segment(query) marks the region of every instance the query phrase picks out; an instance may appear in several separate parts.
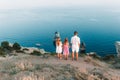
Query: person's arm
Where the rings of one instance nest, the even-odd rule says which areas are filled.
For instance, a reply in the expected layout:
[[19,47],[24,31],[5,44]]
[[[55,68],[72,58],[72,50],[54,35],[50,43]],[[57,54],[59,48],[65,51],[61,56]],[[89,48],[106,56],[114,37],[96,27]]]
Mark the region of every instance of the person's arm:
[[70,49],[70,45],[68,41],[68,46]]
[[73,38],[71,38],[70,46],[72,46],[73,40]]
[[61,43],[60,41],[61,47],[63,47],[62,41]]
[[80,37],[78,40],[78,45],[80,48]]
[[57,47],[57,42],[55,44]]

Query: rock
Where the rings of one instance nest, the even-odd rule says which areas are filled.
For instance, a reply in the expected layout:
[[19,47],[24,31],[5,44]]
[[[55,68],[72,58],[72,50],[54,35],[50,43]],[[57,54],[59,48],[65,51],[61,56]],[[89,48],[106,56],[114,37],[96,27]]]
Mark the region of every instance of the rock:
[[86,54],[89,56],[100,60],[101,60],[101,57],[99,55],[98,56],[96,52],[91,52]]
[[24,47],[23,49],[25,53],[31,54],[32,53],[35,51],[39,52],[39,53],[43,54],[47,53],[44,49],[40,49],[33,47]]
[[113,54],[109,55],[105,55],[107,56],[103,57],[103,60],[108,60],[109,61],[110,60],[114,60],[115,59],[115,55],[111,55]]
[[42,58],[47,59],[51,56],[47,55],[44,54],[42,57]]
[[120,69],[120,63],[116,63],[118,64],[114,64],[114,68],[119,69]]
[[86,62],[91,62],[92,60],[93,59],[89,56],[86,56],[84,60]]
[[116,58],[114,62],[113,64],[112,62],[112,68],[119,69],[120,69],[120,58]]
[[[24,52],[29,54],[32,53],[33,51],[39,51],[39,49],[34,47],[23,47],[23,49],[26,49],[26,50],[24,50]],[[28,50],[27,50],[28,49]]]
[[0,57],[0,60],[5,60],[7,58],[3,57]]
[[39,50],[41,54],[45,54],[47,52],[43,49],[41,49]]
[[101,80],[110,80],[108,79],[103,75],[105,72],[104,70],[97,68],[95,68],[89,72],[92,76],[93,74],[94,79]]

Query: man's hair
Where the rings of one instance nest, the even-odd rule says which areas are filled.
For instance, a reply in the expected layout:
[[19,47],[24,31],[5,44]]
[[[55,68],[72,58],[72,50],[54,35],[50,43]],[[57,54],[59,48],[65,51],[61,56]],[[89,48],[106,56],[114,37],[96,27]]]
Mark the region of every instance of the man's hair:
[[76,31],[74,31],[74,35],[77,35],[79,33]]

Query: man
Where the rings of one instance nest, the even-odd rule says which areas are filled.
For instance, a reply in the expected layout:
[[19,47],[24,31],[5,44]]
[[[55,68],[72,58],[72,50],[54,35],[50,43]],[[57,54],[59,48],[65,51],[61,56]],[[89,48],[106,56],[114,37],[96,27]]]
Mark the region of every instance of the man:
[[76,31],[75,30],[74,35],[71,39],[72,49],[72,60],[74,60],[74,54],[76,51],[76,60],[78,60],[78,54],[80,46],[80,38],[78,36],[78,32]]

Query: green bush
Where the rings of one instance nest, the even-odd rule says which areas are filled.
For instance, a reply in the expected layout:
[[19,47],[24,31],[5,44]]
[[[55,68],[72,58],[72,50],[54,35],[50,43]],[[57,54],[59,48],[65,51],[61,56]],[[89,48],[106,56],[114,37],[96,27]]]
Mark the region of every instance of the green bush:
[[22,50],[16,50],[17,53],[24,53],[24,51]]
[[23,51],[29,51],[29,49],[25,48],[24,47]]
[[21,48],[20,44],[16,43],[13,44],[13,49],[16,50],[20,50]]
[[0,46],[0,56],[5,56],[6,55],[2,48]]
[[4,49],[8,49],[9,50],[10,49],[9,42],[8,41],[4,41],[2,42],[1,43],[1,47]]
[[41,53],[38,51],[34,50],[31,54],[32,55],[41,56]]
[[53,56],[57,55],[57,53],[53,53],[55,52],[51,53],[48,53]]
[[103,57],[104,58],[102,59],[107,61],[108,59],[108,61],[113,60],[115,59],[115,55],[111,54],[109,55],[107,55]]

